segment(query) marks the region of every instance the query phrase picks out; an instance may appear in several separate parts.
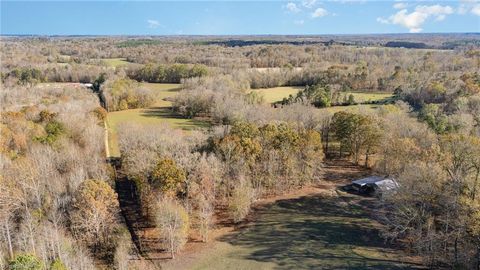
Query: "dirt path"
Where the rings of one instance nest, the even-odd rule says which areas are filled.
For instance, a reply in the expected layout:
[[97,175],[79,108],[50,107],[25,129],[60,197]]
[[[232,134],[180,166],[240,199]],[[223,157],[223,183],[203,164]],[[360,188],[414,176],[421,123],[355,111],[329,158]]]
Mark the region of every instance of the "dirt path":
[[107,123],[108,122],[104,121],[104,136],[105,154],[107,159],[111,157],[110,150],[109,139],[108,132],[108,128]]

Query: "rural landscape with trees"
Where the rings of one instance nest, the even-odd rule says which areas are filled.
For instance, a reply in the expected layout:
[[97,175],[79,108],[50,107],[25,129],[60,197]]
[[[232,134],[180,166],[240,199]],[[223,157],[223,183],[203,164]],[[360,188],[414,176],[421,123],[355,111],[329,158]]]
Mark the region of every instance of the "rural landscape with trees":
[[[0,211],[0,269],[313,269],[480,269],[480,166],[480,34],[388,34],[378,35],[307,36],[92,36],[1,36]],[[389,180],[396,185],[382,192],[352,189],[352,181],[374,176]]]

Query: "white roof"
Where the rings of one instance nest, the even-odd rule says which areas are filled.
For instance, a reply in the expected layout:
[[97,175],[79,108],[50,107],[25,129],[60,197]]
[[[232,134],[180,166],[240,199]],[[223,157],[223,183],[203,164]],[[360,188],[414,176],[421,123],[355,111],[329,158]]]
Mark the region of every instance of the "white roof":
[[376,176],[371,176],[369,177],[364,178],[357,180],[351,182],[354,184],[356,184],[362,186],[368,184],[373,184],[380,181],[384,180],[384,177]]
[[376,186],[382,190],[390,190],[394,189],[398,187],[398,183],[395,180],[391,179],[385,179],[374,183]]

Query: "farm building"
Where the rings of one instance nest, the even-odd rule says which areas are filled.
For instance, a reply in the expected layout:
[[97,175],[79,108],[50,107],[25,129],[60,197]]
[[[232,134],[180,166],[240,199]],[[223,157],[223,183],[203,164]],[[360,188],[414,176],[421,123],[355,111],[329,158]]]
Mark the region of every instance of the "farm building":
[[361,193],[367,194],[376,193],[382,193],[388,191],[393,190],[398,187],[398,183],[395,180],[378,176],[372,176],[364,178],[358,180],[352,181],[352,188],[357,191]]

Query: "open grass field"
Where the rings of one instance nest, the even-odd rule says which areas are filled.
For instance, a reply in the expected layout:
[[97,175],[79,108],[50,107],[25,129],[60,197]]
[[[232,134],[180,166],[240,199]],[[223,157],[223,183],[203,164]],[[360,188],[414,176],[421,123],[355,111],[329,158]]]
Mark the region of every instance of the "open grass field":
[[283,98],[287,98],[290,95],[295,95],[304,87],[292,87],[286,86],[288,87],[276,87],[272,88],[260,89],[251,90],[251,91],[255,91],[263,95],[264,99],[266,103],[273,103],[278,102],[283,100]]
[[345,93],[347,97],[351,94],[353,94],[354,98],[357,103],[370,102],[383,100],[394,97],[392,96],[394,95],[390,93],[378,92],[371,92],[373,93],[367,92],[349,92]]
[[111,67],[117,67],[124,66],[130,63],[127,60],[126,62],[126,58],[106,58],[101,60],[108,66]]
[[109,151],[111,156],[118,157],[120,154],[118,147],[117,127],[122,123],[131,122],[148,125],[167,123],[174,128],[186,130],[208,127],[210,123],[194,119],[186,119],[174,114],[171,110],[171,102],[163,99],[170,97],[173,97],[181,88],[181,84],[168,84],[142,83],[143,87],[151,89],[157,93],[157,100],[154,105],[148,108],[134,109],[112,112],[108,113],[107,119],[107,123],[109,134]]
[[[261,89],[257,89],[251,90],[262,94],[264,98],[266,103],[273,103],[281,101],[286,98],[290,95],[295,95],[301,90],[305,87],[290,87],[284,86],[286,87],[278,87]],[[345,95],[348,97],[351,93],[354,96],[355,102],[360,103],[370,102],[384,100],[388,99],[393,97],[393,94],[389,93],[379,92],[346,92],[341,94],[341,98]]]

